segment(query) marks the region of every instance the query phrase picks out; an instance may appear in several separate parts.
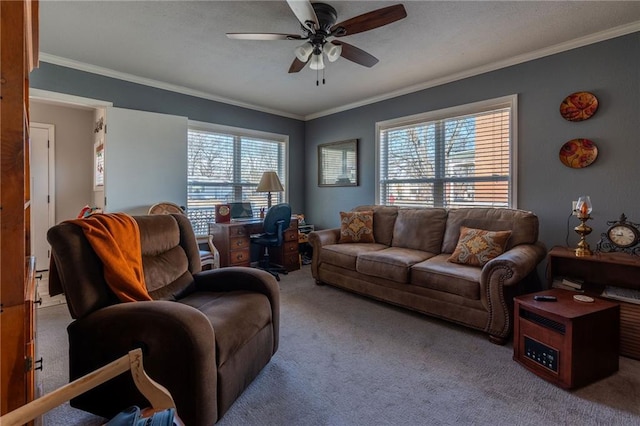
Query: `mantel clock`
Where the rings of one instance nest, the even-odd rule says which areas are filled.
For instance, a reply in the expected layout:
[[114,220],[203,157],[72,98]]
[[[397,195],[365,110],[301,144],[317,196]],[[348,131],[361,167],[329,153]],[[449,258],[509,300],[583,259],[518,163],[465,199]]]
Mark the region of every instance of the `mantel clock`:
[[636,255],[640,255],[640,225],[629,221],[623,212],[618,221],[607,221],[608,228],[607,231],[601,234],[601,238],[596,247],[596,251],[603,252],[623,252]]

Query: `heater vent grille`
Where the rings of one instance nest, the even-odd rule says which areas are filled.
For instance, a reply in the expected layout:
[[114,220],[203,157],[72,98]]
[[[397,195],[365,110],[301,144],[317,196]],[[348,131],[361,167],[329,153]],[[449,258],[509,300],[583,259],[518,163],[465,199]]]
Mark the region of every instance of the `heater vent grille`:
[[555,321],[532,312],[521,308],[520,317],[539,325],[557,332],[564,335],[566,331],[566,328],[564,324]]

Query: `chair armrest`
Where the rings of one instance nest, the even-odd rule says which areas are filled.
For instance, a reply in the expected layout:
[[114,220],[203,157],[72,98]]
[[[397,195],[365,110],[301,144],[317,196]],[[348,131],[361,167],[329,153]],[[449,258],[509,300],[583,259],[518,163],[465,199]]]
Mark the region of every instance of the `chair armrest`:
[[[168,389],[173,397],[180,416],[188,424],[205,424],[207,419],[218,418],[216,404],[206,403],[203,398],[217,400],[217,379],[215,333],[208,318],[195,308],[178,302],[162,301],[146,301],[115,304],[98,310],[87,316],[73,322],[68,326],[70,380],[78,378],[116,359],[137,346],[143,349],[145,369],[151,378]],[[122,375],[103,385],[76,398],[72,406],[84,409],[109,418],[125,406],[136,404],[147,405],[146,400],[142,397],[129,376]]]
[[[537,265],[546,257],[546,249],[542,241],[534,244],[523,244],[516,246],[488,262],[483,267],[480,280],[481,299],[484,306],[490,313],[489,333],[493,336],[507,337],[511,329],[511,323],[512,299],[505,296],[505,287],[513,287],[530,278],[532,274],[536,274]],[[511,293],[516,293],[515,289]]]
[[337,228],[321,230],[309,232],[308,241],[312,248],[312,262],[311,267],[312,275],[317,281],[318,275],[318,269],[320,262],[320,254],[322,246],[338,243],[340,236],[340,229]]
[[213,257],[213,264],[211,269],[216,269],[220,268],[220,257],[218,249],[214,246],[212,235],[208,234],[209,235],[196,235],[196,239],[199,247],[202,251],[202,246],[206,245],[208,249],[211,253]]
[[216,292],[227,291],[236,291],[240,290],[257,292],[265,295],[269,300],[272,311],[272,317],[274,340],[273,354],[277,350],[279,339],[280,295],[280,290],[277,282],[273,275],[265,271],[256,268],[242,267],[226,267],[220,269],[204,271],[193,275],[196,286],[196,291],[212,291]]

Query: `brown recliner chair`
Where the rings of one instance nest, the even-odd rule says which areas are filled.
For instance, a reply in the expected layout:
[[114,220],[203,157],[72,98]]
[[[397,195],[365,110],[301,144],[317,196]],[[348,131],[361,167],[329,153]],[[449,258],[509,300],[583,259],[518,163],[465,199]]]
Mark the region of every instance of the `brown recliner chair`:
[[[121,303],[108,287],[103,276],[103,265],[87,241],[81,228],[73,223],[63,223],[50,228],[47,236],[52,248],[52,256],[73,322],[68,327],[70,381],[80,377],[120,357],[136,347],[142,348],[145,368],[150,377],[168,389],[173,397],[180,417],[189,426],[212,425],[220,418],[269,361],[277,349],[279,334],[279,288],[273,276],[258,269],[239,267],[202,271],[195,235],[186,216],[177,214],[134,216],[140,231],[144,275],[148,291],[154,301]],[[71,406],[108,418],[131,405],[147,406],[147,402],[137,389],[129,375],[122,375],[72,400]]]

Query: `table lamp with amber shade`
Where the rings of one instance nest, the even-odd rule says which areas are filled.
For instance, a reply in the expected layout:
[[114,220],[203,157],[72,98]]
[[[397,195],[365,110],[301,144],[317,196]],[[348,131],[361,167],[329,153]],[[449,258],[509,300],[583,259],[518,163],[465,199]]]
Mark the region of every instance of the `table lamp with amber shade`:
[[268,208],[271,208],[272,202],[272,197],[271,192],[280,192],[285,191],[283,187],[276,172],[274,171],[265,171],[262,176],[260,181],[256,189],[256,192],[268,192]]

